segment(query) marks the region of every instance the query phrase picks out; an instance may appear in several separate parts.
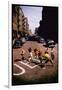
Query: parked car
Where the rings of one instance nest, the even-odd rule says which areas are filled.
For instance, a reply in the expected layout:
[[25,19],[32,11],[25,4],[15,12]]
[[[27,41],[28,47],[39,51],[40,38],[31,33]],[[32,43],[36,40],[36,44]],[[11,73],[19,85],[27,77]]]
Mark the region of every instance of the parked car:
[[40,36],[35,36],[35,41],[39,41],[38,42],[40,41]]
[[49,39],[46,41],[46,45],[51,48],[55,47],[55,43],[54,40]]
[[29,39],[29,36],[25,36],[26,41],[30,40]]
[[27,39],[29,41],[36,41],[40,43],[44,43],[45,41],[45,39],[37,35],[31,35],[33,36],[28,36]]
[[28,36],[28,41],[35,41],[35,36],[33,34],[32,36]]
[[40,36],[35,36],[35,41],[39,42],[40,43],[44,43],[45,41],[45,39]]
[[45,39],[41,37],[40,36],[39,41],[40,43],[44,43],[45,41]]
[[16,39],[13,44],[13,45],[14,48],[18,48],[22,46],[22,41],[17,39]]
[[24,37],[21,38],[21,39],[23,45],[26,41],[26,38]]

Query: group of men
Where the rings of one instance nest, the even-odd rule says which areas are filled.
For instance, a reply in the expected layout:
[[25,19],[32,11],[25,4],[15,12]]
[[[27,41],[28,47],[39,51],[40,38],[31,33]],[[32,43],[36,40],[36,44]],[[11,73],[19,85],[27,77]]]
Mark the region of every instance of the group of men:
[[[28,48],[29,55],[27,59],[26,60],[28,60],[29,63],[33,62],[34,63],[40,65],[44,67],[46,64],[46,63],[50,62],[53,66],[53,61],[55,57],[53,51],[53,49],[51,49],[51,53],[48,52],[48,49],[46,49],[43,55],[41,50],[36,48],[33,50],[32,50],[31,46],[30,48]],[[22,55],[22,60],[25,60],[24,54],[25,54],[25,50],[23,49],[22,48],[21,57]]]

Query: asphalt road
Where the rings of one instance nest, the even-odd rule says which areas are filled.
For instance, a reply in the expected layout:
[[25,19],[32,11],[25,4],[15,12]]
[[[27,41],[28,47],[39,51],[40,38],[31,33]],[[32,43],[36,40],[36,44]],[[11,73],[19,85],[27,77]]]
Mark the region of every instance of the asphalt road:
[[[31,41],[28,41],[20,48],[13,49],[13,67],[12,65],[13,69],[12,82],[13,85],[20,85],[24,84],[22,85],[27,84],[34,84],[49,83],[57,83],[58,81],[58,45],[56,44],[53,50],[55,57],[53,61],[53,67],[50,62],[47,63],[45,67],[46,68],[39,66],[41,65],[38,65],[34,63],[30,63],[27,61],[26,60],[24,61],[21,60],[21,50],[24,49],[25,50],[25,54],[24,55],[26,59],[29,55],[28,49],[30,46],[33,50],[35,48],[39,48],[43,51],[42,52],[43,55],[46,49],[46,47],[45,47],[40,43],[35,42]],[[51,53],[51,49],[49,48],[48,47],[48,52]]]

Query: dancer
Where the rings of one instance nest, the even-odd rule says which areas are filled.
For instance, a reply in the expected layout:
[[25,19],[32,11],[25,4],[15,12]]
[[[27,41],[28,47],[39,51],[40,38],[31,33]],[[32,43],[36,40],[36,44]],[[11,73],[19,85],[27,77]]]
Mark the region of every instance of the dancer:
[[46,51],[43,56],[42,58],[46,64],[47,63],[50,62],[53,66],[53,63],[50,56],[48,52]]
[[33,58],[33,52],[31,46],[28,50],[30,56],[28,57],[28,61],[31,62]]
[[21,56],[22,58],[20,59],[25,60],[24,56],[25,52],[24,48],[23,50],[22,48]]

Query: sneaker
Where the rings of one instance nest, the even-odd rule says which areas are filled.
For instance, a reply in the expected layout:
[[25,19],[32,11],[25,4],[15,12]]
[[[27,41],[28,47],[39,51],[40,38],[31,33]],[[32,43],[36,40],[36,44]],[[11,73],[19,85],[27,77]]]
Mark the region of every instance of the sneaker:
[[44,69],[46,69],[46,67],[41,68]]

